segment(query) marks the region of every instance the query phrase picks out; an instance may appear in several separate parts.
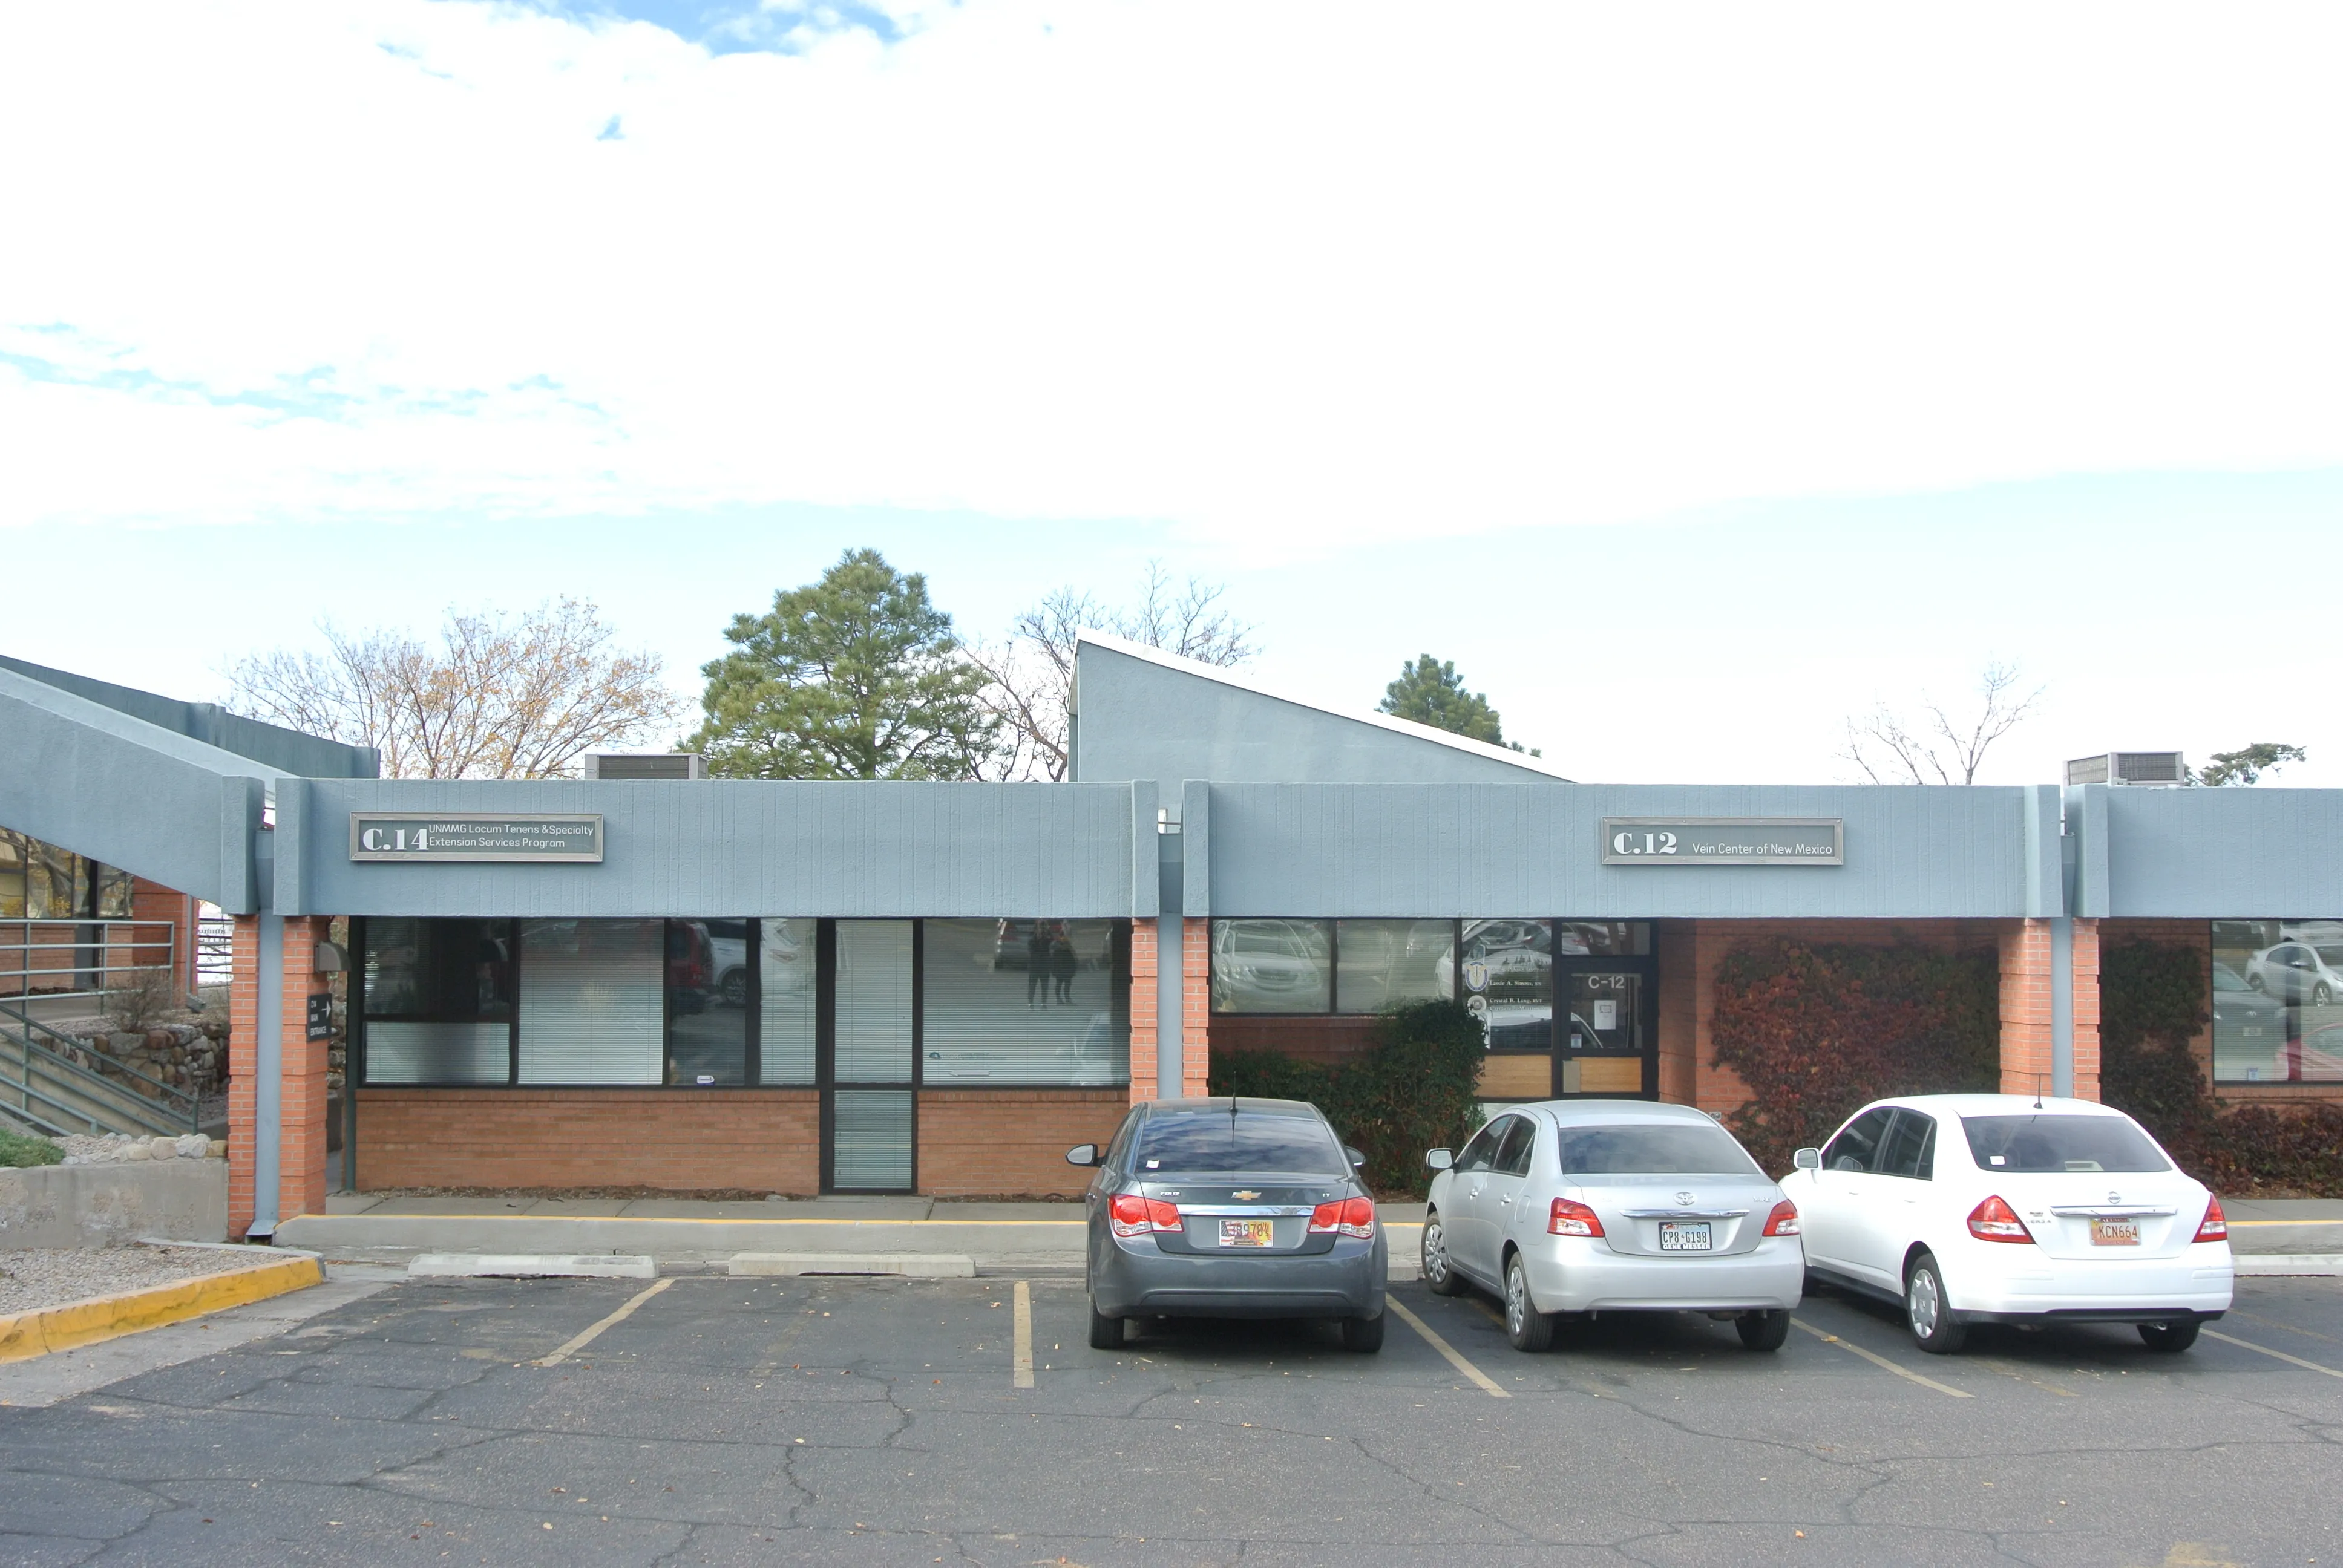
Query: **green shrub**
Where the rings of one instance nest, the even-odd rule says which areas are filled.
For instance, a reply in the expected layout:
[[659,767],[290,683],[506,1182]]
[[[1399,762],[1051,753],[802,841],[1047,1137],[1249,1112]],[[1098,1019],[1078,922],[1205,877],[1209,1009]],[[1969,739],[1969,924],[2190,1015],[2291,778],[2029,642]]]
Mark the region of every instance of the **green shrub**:
[[1380,1017],[1372,1050],[1336,1067],[1304,1061],[1271,1051],[1232,1051],[1212,1056],[1210,1082],[1212,1094],[1302,1100],[1319,1106],[1343,1141],[1368,1156],[1363,1175],[1370,1188],[1383,1198],[1421,1197],[1432,1175],[1422,1161],[1427,1148],[1458,1146],[1478,1122],[1477,1081],[1485,1050],[1480,1022],[1460,1004],[1440,1000],[1404,1005]]
[[1860,1105],[1885,1095],[1993,1090],[1998,1083],[1998,958],[1991,949],[1948,953],[1912,945],[1817,944],[1775,938],[1728,953],[1717,970],[1712,1031],[1715,1064],[1733,1070],[1749,1089],[1753,1099],[1725,1120],[1765,1170],[1785,1171],[1796,1148],[1818,1144]]
[[2105,1102],[2127,1111],[2146,1125],[2185,1170],[2217,1191],[2241,1195],[2261,1191],[2326,1197],[2343,1196],[2343,1108],[2328,1101],[2290,1107],[2264,1103],[2224,1107],[2214,1099],[2190,1044],[2207,1020],[2210,960],[2198,949],[2137,940],[2107,946],[2101,955],[2101,1094]]
[[62,1148],[44,1138],[0,1131],[0,1168],[20,1168],[54,1165],[64,1160]]

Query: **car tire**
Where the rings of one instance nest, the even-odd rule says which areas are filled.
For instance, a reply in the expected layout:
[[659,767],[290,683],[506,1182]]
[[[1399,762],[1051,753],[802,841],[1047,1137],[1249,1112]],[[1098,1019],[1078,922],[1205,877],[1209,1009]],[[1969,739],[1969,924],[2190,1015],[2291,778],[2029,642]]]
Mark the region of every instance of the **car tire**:
[[720,983],[722,1000],[725,1005],[732,1007],[745,1007],[748,1000],[748,984],[746,970],[736,970],[726,972]]
[[1123,1319],[1101,1313],[1092,1301],[1090,1315],[1089,1344],[1092,1349],[1113,1350],[1122,1348],[1125,1337],[1125,1322]]
[[1508,1255],[1505,1267],[1505,1325],[1507,1339],[1515,1350],[1529,1353],[1544,1352],[1552,1346],[1554,1330],[1552,1315],[1537,1311],[1529,1291],[1525,1267],[1519,1252]]
[[1422,1233],[1422,1276],[1428,1290],[1435,1295],[1453,1296],[1461,1293],[1466,1286],[1454,1268],[1447,1249],[1444,1227],[1437,1211],[1428,1211]]
[[2263,991],[2266,988],[2264,978],[2258,972],[2247,974],[2247,984],[2250,990],[2257,991]]
[[2313,986],[2311,996],[2312,1006],[2323,1007],[2328,1004],[2331,999],[2331,994],[2328,987],[2322,983]]
[[2178,1353],[2190,1348],[2196,1341],[2201,1325],[2198,1321],[2192,1319],[2163,1323],[2143,1323],[2137,1325],[2139,1337],[2150,1350],[2166,1353]]
[[1940,1269],[1932,1254],[1922,1253],[1907,1270],[1905,1296],[1906,1323],[1918,1348],[1931,1354],[1951,1354],[1959,1352],[1966,1340],[1966,1325],[1958,1322],[1951,1309]]
[[1756,1352],[1776,1352],[1785,1344],[1790,1327],[1790,1313],[1785,1308],[1745,1312],[1735,1320],[1737,1332],[1745,1349]]
[[1346,1351],[1363,1353],[1376,1353],[1383,1348],[1385,1328],[1385,1314],[1380,1314],[1373,1318],[1353,1318],[1341,1320],[1342,1342]]

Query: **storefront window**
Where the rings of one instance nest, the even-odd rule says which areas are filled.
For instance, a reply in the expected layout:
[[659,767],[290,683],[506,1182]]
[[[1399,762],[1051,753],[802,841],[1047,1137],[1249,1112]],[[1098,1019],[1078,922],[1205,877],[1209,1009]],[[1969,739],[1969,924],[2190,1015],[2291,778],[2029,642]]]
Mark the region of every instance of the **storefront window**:
[[2283,1082],[2343,1082],[2343,919],[2222,921],[2211,922],[2213,1061],[2215,1082],[2226,1084]]
[[26,858],[25,840],[23,836],[5,829],[0,829],[0,920],[25,919],[26,880]]
[[134,882],[131,874],[9,829],[0,829],[0,919],[65,920],[130,919]]
[[1554,940],[1550,922],[1531,918],[1466,920],[1463,925],[1462,986],[1463,1004],[1482,1020],[1489,1050],[1549,1051],[1552,1046]]
[[362,975],[366,1042],[366,1081],[372,1084],[503,1084],[509,1080],[512,1007],[512,922],[506,920],[376,919],[366,921]]
[[810,1085],[816,1083],[817,923],[814,920],[767,918],[754,923],[759,947],[759,1081],[768,1085]]
[[835,1049],[834,1078],[837,1082],[909,1083],[912,1079],[913,977],[914,922],[908,920],[841,920],[836,923]]
[[1563,956],[1647,956],[1651,951],[1651,924],[1647,921],[1618,921],[1607,922],[1564,921],[1556,923],[1555,951]]
[[665,953],[668,922],[658,920],[526,920],[520,923],[519,1033],[519,1082],[525,1084],[655,1085],[662,1081]]
[[930,1084],[1119,1085],[1128,1082],[1130,957],[1128,923],[1120,920],[1006,919],[926,920],[923,924],[922,989],[923,1081]]
[[1342,920],[1335,922],[1336,973],[1334,1011],[1349,1014],[1374,1013],[1412,1001],[1454,998],[1456,922],[1445,920]]
[[1215,920],[1212,925],[1211,999],[1212,1011],[1225,1013],[1325,1013],[1332,1010],[1332,922],[1325,920],[1252,918]]
[[[667,1083],[684,1086],[737,1086],[745,1082],[748,1017],[745,970],[746,922],[739,920],[677,920],[666,921]],[[723,979],[727,963],[742,974],[737,999],[727,995]]]

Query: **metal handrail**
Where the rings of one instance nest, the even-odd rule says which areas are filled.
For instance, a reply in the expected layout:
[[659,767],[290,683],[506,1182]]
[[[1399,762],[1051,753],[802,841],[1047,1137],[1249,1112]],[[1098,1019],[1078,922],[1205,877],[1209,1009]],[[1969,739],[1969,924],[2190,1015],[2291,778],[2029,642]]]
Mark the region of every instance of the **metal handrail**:
[[[0,963],[0,980],[15,981],[15,995],[32,995],[35,979],[66,978],[70,990],[57,994],[102,997],[114,994],[123,988],[107,983],[115,976],[150,971],[176,972],[178,953],[177,921],[121,918],[25,917],[0,920],[0,954],[15,954],[13,962]],[[66,954],[72,961],[44,967],[34,965],[35,953]],[[100,983],[85,990],[80,981],[93,976]],[[158,936],[140,936],[140,928],[157,930]],[[142,962],[142,955],[159,955]]]
[[[57,1070],[86,1080],[130,1101],[152,1105],[158,1100],[176,1108],[182,1107],[190,1131],[198,1130],[200,1121],[201,1098],[121,1062],[109,1063],[121,1079],[81,1065],[66,1058],[57,1047],[47,1044],[36,1037],[45,1034],[65,1043],[67,1050],[84,1050],[80,1041],[0,1000],[0,1013],[23,1028],[20,1039],[25,1067],[24,1091],[31,1094],[29,1077],[37,1052],[44,1070]],[[123,1078],[148,1084],[159,1092],[153,1100],[126,1087]],[[148,1120],[134,1114],[128,1118],[134,1121]],[[157,1118],[168,1121],[176,1118]]]

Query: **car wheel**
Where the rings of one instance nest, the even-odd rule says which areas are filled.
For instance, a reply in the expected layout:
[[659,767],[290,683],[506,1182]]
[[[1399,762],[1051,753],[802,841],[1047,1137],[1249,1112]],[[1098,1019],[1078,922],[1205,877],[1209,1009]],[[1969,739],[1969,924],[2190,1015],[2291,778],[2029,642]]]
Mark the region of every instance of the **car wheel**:
[[1341,1323],[1342,1341],[1344,1350],[1363,1353],[1374,1353],[1381,1350],[1384,1340],[1385,1316],[1380,1314],[1373,1318],[1353,1318],[1342,1320]]
[[2314,986],[2311,996],[2312,1005],[2324,1007],[2330,1001],[2330,990],[2326,984],[2322,983]]
[[2247,977],[2248,988],[2258,992],[2265,990],[2265,981],[2263,976],[2258,972],[2252,972]]
[[748,986],[745,970],[735,970],[725,974],[721,982],[722,1000],[726,1005],[733,1007],[745,1007],[748,998]]
[[1453,1296],[1461,1293],[1464,1287],[1463,1282],[1454,1270],[1447,1248],[1443,1225],[1437,1211],[1427,1212],[1421,1237],[1422,1255],[1422,1276],[1429,1291],[1435,1295]]
[[1537,1310],[1531,1296],[1524,1265],[1518,1252],[1508,1257],[1504,1277],[1505,1325],[1508,1341],[1516,1350],[1534,1354],[1550,1349],[1554,1334],[1553,1317]]
[[1785,1343],[1790,1326],[1790,1314],[1786,1309],[1746,1312],[1735,1320],[1735,1328],[1745,1349],[1761,1352],[1776,1352]]
[[1124,1342],[1124,1319],[1101,1314],[1097,1309],[1093,1299],[1090,1315],[1089,1343],[1092,1349],[1110,1350],[1121,1348]]
[[1937,1263],[1932,1255],[1923,1253],[1912,1265],[1906,1278],[1906,1299],[1907,1322],[1916,1343],[1926,1352],[1947,1355],[1960,1351],[1966,1336],[1966,1327],[1955,1319]]
[[2177,1353],[2188,1350],[2197,1339],[2200,1324],[2196,1319],[2163,1323],[2144,1323],[2137,1325],[2137,1332],[2144,1343],[2151,1350],[2161,1352]]

